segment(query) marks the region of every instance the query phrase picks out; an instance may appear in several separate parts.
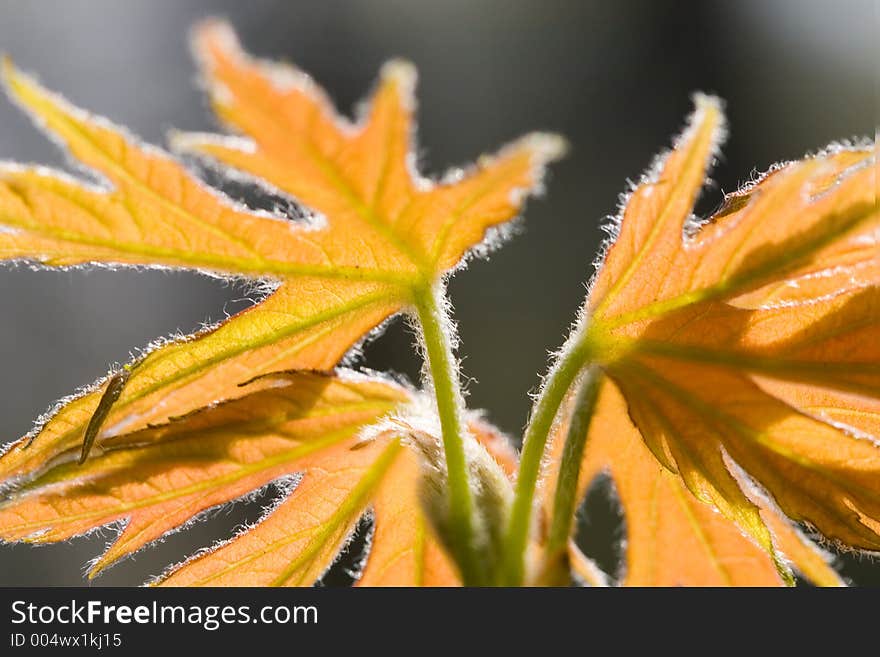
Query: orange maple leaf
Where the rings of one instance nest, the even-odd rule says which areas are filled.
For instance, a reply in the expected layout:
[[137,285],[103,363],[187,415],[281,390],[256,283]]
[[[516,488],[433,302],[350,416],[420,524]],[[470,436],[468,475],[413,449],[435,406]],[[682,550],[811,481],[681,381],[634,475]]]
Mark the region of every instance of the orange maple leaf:
[[[357,342],[397,311],[411,311],[418,298],[461,262],[467,251],[484,243],[487,230],[515,217],[529,192],[539,188],[545,164],[561,154],[562,140],[551,135],[531,134],[454,178],[437,183],[419,176],[413,165],[412,129],[414,70],[400,61],[386,65],[368,111],[357,125],[337,116],[317,86],[291,66],[251,61],[237,49],[230,28],[212,21],[196,30],[196,48],[230,105],[215,103],[222,115],[252,135],[256,149],[237,150],[225,139],[176,138],[220,156],[227,155],[318,213],[307,225],[240,207],[199,181],[168,154],[142,143],[108,122],[69,105],[5,62],[4,73],[8,92],[82,163],[101,175],[104,185],[91,185],[45,168],[6,164],[0,166],[0,259],[56,267],[97,264],[173,267],[269,282],[273,289],[260,303],[199,334],[155,344],[126,368],[127,380],[111,407],[100,409],[97,441],[163,421],[233,394],[238,383],[275,370],[332,368]],[[1,479],[28,476],[45,457],[79,444],[111,380],[106,379],[58,405],[31,435],[14,444],[0,460]]]
[[[748,574],[736,560],[757,558],[723,521],[681,495],[685,492],[720,511],[781,567],[780,552],[818,583],[837,583],[813,550],[797,536],[786,518],[809,525],[840,545],[871,550],[880,548],[880,223],[876,186],[877,164],[873,145],[836,146],[803,160],[784,164],[728,198],[723,207],[704,223],[690,215],[725,126],[718,101],[698,95],[696,112],[683,136],[629,195],[580,319],[555,371],[573,379],[581,362],[598,364],[605,376],[588,434],[584,468],[587,479],[607,467],[618,488],[628,524],[628,583],[771,582],[766,564]],[[658,543],[674,539],[677,554]],[[713,553],[709,561],[695,557],[704,551]]]
[[[371,548],[358,585],[458,585],[458,572],[436,538],[419,502],[420,467],[415,453],[402,442],[410,429],[401,420],[365,439],[363,429],[412,402],[413,393],[399,385],[343,370],[334,374],[296,372],[269,374],[238,388],[238,395],[169,422],[105,439],[84,465],[76,464],[77,448],[43,454],[43,459],[30,470],[29,478],[9,493],[0,505],[0,538],[6,541],[58,542],[107,525],[119,528],[118,536],[89,569],[89,578],[212,508],[249,495],[270,483],[287,482],[287,491],[257,525],[175,567],[158,581],[164,585],[312,585],[334,562],[364,514],[373,516]],[[471,433],[504,463],[506,439],[485,422],[471,422]]]

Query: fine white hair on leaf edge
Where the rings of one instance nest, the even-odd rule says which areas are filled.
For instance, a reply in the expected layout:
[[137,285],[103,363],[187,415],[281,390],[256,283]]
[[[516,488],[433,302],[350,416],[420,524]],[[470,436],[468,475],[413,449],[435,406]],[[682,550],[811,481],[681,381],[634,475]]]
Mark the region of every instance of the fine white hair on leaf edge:
[[[282,505],[287,501],[304,477],[304,473],[295,473],[293,474],[283,475],[267,483],[263,486],[247,494],[243,498],[254,498],[273,485],[277,488],[278,493],[269,504],[265,505],[260,516],[255,522],[242,524],[230,537],[215,541],[212,545],[203,547],[184,559],[167,567],[162,573],[145,582],[147,586],[157,584],[166,579],[175,572],[194,561],[216,551],[240,538],[265,521]],[[175,530],[178,531],[187,525],[183,525]]]
[[[372,91],[357,106],[353,122],[339,112],[326,93],[311,77],[290,63],[256,58],[244,51],[233,29],[225,20],[214,18],[205,21],[192,32],[191,45],[196,60],[209,75],[213,67],[211,58],[200,38],[207,33],[217,40],[225,55],[242,64],[254,67],[280,92],[296,91],[305,95],[318,105],[322,113],[344,134],[351,138],[365,129],[378,88],[389,78],[396,78],[401,92],[401,105],[409,115],[408,150],[405,164],[411,180],[420,193],[460,181],[519,149],[529,149],[532,169],[529,183],[511,190],[509,203],[521,212],[527,196],[541,196],[548,163],[565,155],[567,143],[561,136],[547,133],[531,133],[503,147],[495,155],[481,157],[476,165],[450,168],[446,174],[435,178],[422,174],[418,165],[418,154],[415,87],[417,75],[414,67],[406,61],[394,59],[384,64]],[[258,148],[253,140],[239,134],[236,126],[227,121],[221,121],[221,125],[233,136],[205,134],[186,135],[178,133],[172,136],[172,149],[204,153],[199,146],[213,144],[254,154]],[[488,227],[479,243],[469,248],[453,270],[464,268],[470,258],[486,256],[515,233],[515,228],[503,229],[507,221]],[[220,83],[202,78],[200,84],[221,103],[229,102],[229,91],[222,89]]]
[[[693,136],[707,107],[714,107],[719,113],[719,122],[714,128],[711,138],[711,146],[707,155],[706,170],[707,176],[721,152],[721,146],[729,137],[729,130],[724,113],[724,102],[716,96],[697,92],[692,95],[694,109],[685,121],[685,127],[672,139],[672,147],[661,151],[653,157],[651,163],[639,178],[637,182],[627,181],[628,190],[619,195],[616,213],[606,219],[601,229],[608,235],[601,243],[597,254],[592,263],[594,270],[587,285],[588,293],[592,290],[609,251],[617,240],[627,207],[633,194],[639,189],[655,185],[670,156]],[[697,230],[704,221],[690,216],[682,227],[683,240],[687,232]]]
[[[36,87],[39,93],[48,97],[61,111],[86,124],[116,133],[128,144],[144,153],[146,157],[174,163],[180,167],[181,173],[195,186],[231,211],[261,219],[275,221],[283,221],[304,231],[312,228],[291,222],[287,218],[264,210],[254,209],[236,201],[190,172],[183,162],[167,151],[138,137],[127,128],[117,124],[102,116],[78,107],[59,94],[41,86],[32,75],[16,70],[16,75],[28,84]],[[106,174],[86,164],[75,157],[65,139],[48,127],[47,122],[20,100],[5,79],[3,85],[12,100],[47,138],[58,146],[71,168],[81,173],[81,177],[72,176],[66,172],[42,165],[26,165],[0,160],[0,178],[4,170],[12,174],[32,170],[39,175],[53,178],[66,184],[75,185],[84,190],[104,194],[111,198],[118,191]],[[117,263],[117,266],[126,267],[127,263]],[[241,275],[231,271],[232,276]]]

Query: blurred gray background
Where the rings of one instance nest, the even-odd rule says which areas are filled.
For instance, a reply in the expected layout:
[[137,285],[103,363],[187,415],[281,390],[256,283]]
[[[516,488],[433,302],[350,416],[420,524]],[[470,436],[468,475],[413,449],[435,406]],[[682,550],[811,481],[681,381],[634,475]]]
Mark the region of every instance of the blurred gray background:
[[[546,366],[549,351],[560,345],[584,293],[604,217],[614,212],[627,178],[635,178],[680,127],[694,89],[717,93],[727,100],[732,135],[701,208],[711,210],[728,191],[777,160],[797,157],[834,139],[873,134],[877,20],[874,0],[605,1],[427,0],[316,1],[106,0],[0,0],[0,50],[77,103],[129,127],[148,141],[161,144],[168,129],[208,130],[216,128],[197,89],[186,42],[187,28],[199,17],[215,14],[230,17],[248,48],[261,56],[288,58],[312,74],[347,112],[368,90],[382,62],[395,55],[411,59],[420,70],[419,117],[421,155],[427,172],[439,173],[534,129],[556,130],[570,138],[572,154],[552,170],[547,197],[529,204],[524,232],[486,261],[475,262],[451,282],[471,405],[488,409],[489,417],[512,435],[519,435],[527,417],[530,396]],[[104,373],[111,362],[126,360],[130,350],[176,330],[189,331],[248,305],[241,289],[189,273],[41,272],[0,267],[0,444],[19,437],[51,402]],[[51,547],[0,546],[0,585],[83,585],[82,569],[109,537],[94,536]],[[260,513],[258,504],[236,506],[110,570],[92,585],[134,585]],[[0,158],[63,165],[61,154],[5,99],[0,99]],[[366,351],[365,365],[418,377],[418,367],[406,329],[398,322]],[[607,564],[615,556],[606,535],[617,519],[609,503],[591,500],[593,519],[583,531],[588,548]],[[846,573],[861,583],[880,583],[880,564],[846,560]]]

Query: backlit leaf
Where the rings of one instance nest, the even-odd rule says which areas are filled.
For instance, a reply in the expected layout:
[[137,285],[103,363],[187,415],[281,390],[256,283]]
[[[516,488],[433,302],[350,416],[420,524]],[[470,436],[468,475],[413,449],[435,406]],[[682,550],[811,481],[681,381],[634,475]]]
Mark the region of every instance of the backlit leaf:
[[[120,527],[119,536],[90,569],[90,576],[175,529],[180,528],[205,510],[248,495],[272,482],[289,481],[294,490],[253,533],[254,542],[282,518],[285,527],[302,538],[266,553],[266,559],[275,565],[277,579],[288,566],[291,574],[276,583],[312,583],[326,570],[372,500],[378,532],[385,532],[385,522],[395,522],[395,533],[382,539],[376,559],[390,563],[384,552],[420,544],[418,555],[389,574],[393,563],[369,568],[373,582],[416,582],[418,570],[427,571],[436,583],[457,581],[453,570],[431,537],[414,498],[418,479],[414,457],[393,437],[359,446],[358,432],[408,399],[408,392],[397,386],[348,374],[337,377],[305,373],[279,374],[261,378],[240,389],[240,396],[164,424],[105,440],[83,467],[76,464],[74,449],[44,455],[42,462],[31,461],[30,469],[0,508],[0,536],[6,541],[55,542],[110,524]],[[252,578],[221,582],[254,584],[255,566],[265,573],[268,566],[240,559],[235,572]],[[385,492],[390,485],[399,490],[399,497],[392,501]]]
[[[429,288],[460,263],[467,252],[483,243],[490,228],[504,224],[519,212],[527,194],[539,188],[545,164],[562,152],[560,139],[535,133],[503,149],[496,157],[482,158],[476,167],[438,183],[425,178],[415,170],[412,144],[415,73],[407,63],[387,64],[367,111],[356,125],[336,115],[323,93],[306,75],[286,66],[254,62],[241,53],[228,26],[211,21],[197,30],[196,49],[212,82],[212,100],[221,117],[246,134],[246,139],[179,137],[175,140],[238,166],[315,211],[311,221],[293,221],[240,207],[202,183],[168,154],[140,142],[120,128],[72,106],[5,62],[3,72],[9,94],[100,180],[94,185],[45,168],[6,163],[0,166],[0,259],[53,267],[99,264],[193,269],[223,277],[242,277],[262,282],[272,290],[262,301],[209,330],[154,345],[127,367],[128,379],[112,406],[98,411],[97,444],[236,395],[236,384],[276,370],[330,369],[360,340],[389,317],[411,307],[415,291]],[[62,402],[32,434],[12,446],[0,461],[0,480],[30,473],[49,457],[80,445],[112,376]]]
[[581,327],[572,339],[602,366],[609,379],[588,440],[588,471],[609,467],[628,517],[628,583],[770,582],[766,564],[747,572],[729,564],[737,558],[759,559],[732,531],[732,526],[695,500],[714,506],[771,556],[785,551],[808,576],[821,583],[833,581],[803,547],[777,509],[847,547],[880,549],[880,267],[880,214],[876,192],[877,164],[873,144],[834,148],[779,167],[729,198],[723,208],[701,225],[691,218],[692,209],[724,129],[722,113],[716,100],[700,96],[690,125],[675,147],[628,196],[613,240],[589,295]]
[[[298,372],[270,374],[238,388],[238,396],[165,423],[105,439],[81,467],[77,448],[44,454],[41,461],[33,460],[0,505],[0,540],[36,543],[57,542],[106,526],[118,527],[119,535],[89,569],[90,577],[213,508],[247,496],[273,482],[288,491],[260,522],[222,545],[209,548],[159,579],[162,585],[312,585],[331,566],[363,516],[368,513],[374,522],[369,554],[358,584],[368,586],[459,585],[458,573],[436,538],[420,502],[421,468],[416,452],[406,444],[409,429],[403,420],[364,438],[365,429],[390,413],[402,411],[413,393],[395,384],[341,370],[336,375]],[[489,454],[504,466],[510,450],[505,438],[483,421],[474,421],[470,429]]]
[[[371,510],[374,526],[365,567],[357,581],[357,586],[451,586],[460,584],[458,574],[435,535],[420,502],[420,466],[413,450],[401,444],[409,432],[404,424],[402,434],[387,430],[366,443],[349,444],[336,450],[323,453],[307,467],[302,480],[291,494],[254,527],[215,549],[207,551],[172,569],[156,582],[165,586],[288,586],[312,584],[329,566],[367,508]],[[471,429],[489,453],[504,438],[493,429],[481,423]]]
[[[773,561],[764,550],[743,534],[737,526],[708,505],[701,503],[690,494],[680,478],[659,464],[647,448],[638,430],[628,417],[625,401],[614,384],[606,381],[603,386],[580,473],[580,498],[599,474],[609,475],[623,512],[625,528],[625,562],[622,566],[622,583],[629,586],[779,586],[784,583]],[[799,532],[768,502],[758,499],[760,514],[773,534],[775,546],[803,576],[817,585],[828,586],[842,585],[842,581],[828,563],[828,556]],[[561,450],[562,440],[554,440],[554,453]],[[565,436],[566,427],[561,425],[556,436]],[[583,560],[574,546],[573,560]]]

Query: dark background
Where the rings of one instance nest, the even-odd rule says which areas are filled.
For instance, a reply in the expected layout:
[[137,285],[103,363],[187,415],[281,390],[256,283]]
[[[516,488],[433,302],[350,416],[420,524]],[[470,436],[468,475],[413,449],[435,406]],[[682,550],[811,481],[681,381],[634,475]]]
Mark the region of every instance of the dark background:
[[[288,58],[313,75],[347,113],[370,87],[382,62],[395,55],[413,60],[420,72],[420,148],[426,172],[442,173],[535,128],[561,132],[572,142],[571,156],[552,169],[547,197],[529,204],[524,232],[486,261],[475,262],[451,282],[471,405],[488,409],[489,417],[512,435],[519,435],[528,415],[530,396],[546,366],[548,353],[560,345],[583,295],[606,215],[613,214],[627,178],[635,178],[681,126],[694,89],[717,93],[726,99],[732,135],[701,208],[712,210],[722,195],[777,160],[796,157],[836,139],[873,133],[877,21],[873,0],[792,0],[576,2],[489,0],[379,0],[359,2],[108,0],[0,0],[0,49],[77,103],[125,125],[150,142],[162,143],[168,129],[208,130],[216,128],[198,91],[186,43],[187,29],[194,20],[215,13],[231,18],[248,49],[263,56]],[[176,330],[187,332],[247,305],[242,289],[192,274],[149,272],[37,272],[9,267],[0,269],[0,444],[19,437],[51,402],[103,374],[111,362],[126,360],[130,350]],[[108,537],[95,536],[51,547],[0,546],[0,585],[78,585],[85,562],[97,554]],[[258,517],[261,502],[238,505],[112,569],[94,584],[134,585],[210,541],[227,536],[238,523]],[[60,153],[6,100],[0,98],[0,158],[62,165]],[[418,376],[409,334],[399,321],[367,350],[365,364]],[[607,563],[615,555],[605,539],[615,518],[609,503],[593,500],[594,516],[587,546]],[[862,583],[880,583],[880,567],[848,558],[844,569]]]

